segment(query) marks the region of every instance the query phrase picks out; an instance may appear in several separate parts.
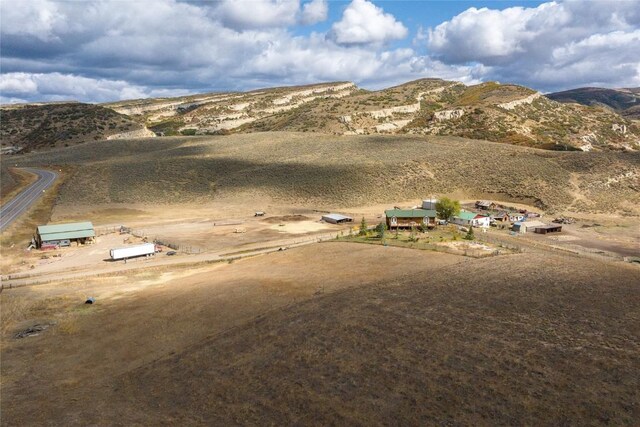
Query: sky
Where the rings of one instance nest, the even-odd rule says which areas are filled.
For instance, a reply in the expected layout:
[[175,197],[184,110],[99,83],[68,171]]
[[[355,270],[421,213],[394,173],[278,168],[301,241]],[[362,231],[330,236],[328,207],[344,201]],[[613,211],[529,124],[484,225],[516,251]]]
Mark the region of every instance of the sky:
[[375,90],[426,77],[435,77],[472,84],[488,81],[520,84],[546,93],[584,86],[615,87],[640,87],[640,0],[576,1],[380,1],[358,0],[337,1],[317,0],[0,0],[0,103],[76,100],[84,102],[106,102],[124,99],[176,96],[195,93],[244,90],[335,81],[351,81],[364,88]]

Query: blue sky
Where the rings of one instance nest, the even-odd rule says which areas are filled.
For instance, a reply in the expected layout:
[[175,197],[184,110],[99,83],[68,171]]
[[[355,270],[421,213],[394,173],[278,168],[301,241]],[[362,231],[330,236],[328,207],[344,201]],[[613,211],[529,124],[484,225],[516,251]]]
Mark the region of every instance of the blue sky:
[[[417,31],[418,27],[434,27],[472,7],[481,8],[504,9],[510,7],[537,7],[543,1],[458,1],[454,0],[412,1],[396,0],[398,1],[374,1],[373,3],[380,7],[386,12],[390,13],[405,24],[411,31]],[[351,1],[329,1],[329,11],[328,20],[309,27],[302,26],[298,27],[297,34],[309,34],[311,30],[318,31],[328,31],[332,23],[338,21],[345,8],[349,5]]]
[[640,87],[640,2],[635,0],[601,1],[425,1],[229,0],[209,1],[187,0],[96,0],[74,1],[36,0],[0,0],[0,103],[66,100],[101,102],[132,98],[169,96],[203,92],[253,89],[262,87],[307,84],[331,81],[352,81],[366,89],[378,89],[425,77],[437,77],[471,84],[493,80],[524,85],[545,92],[583,86]]

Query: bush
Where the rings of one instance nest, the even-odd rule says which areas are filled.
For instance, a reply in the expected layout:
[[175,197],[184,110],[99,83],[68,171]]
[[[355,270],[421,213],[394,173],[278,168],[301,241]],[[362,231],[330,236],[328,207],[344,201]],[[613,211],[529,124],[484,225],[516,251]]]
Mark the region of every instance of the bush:
[[375,230],[377,234],[377,237],[383,239],[385,235],[385,233],[387,229],[386,223],[382,222],[381,222],[376,226]]
[[470,226],[469,229],[464,238],[466,240],[474,240],[475,237],[474,236],[473,226]]

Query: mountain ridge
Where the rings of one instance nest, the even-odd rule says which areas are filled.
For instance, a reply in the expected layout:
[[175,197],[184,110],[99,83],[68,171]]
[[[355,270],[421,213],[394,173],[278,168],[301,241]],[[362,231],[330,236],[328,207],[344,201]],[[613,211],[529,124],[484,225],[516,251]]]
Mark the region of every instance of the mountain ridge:
[[[557,102],[542,93],[523,86],[490,82],[467,86],[461,82],[432,78],[425,78],[374,91],[363,90],[351,82],[328,82],[308,85],[257,89],[245,92],[215,92],[176,97],[126,100],[97,105],[129,121],[127,131],[119,131],[118,136],[134,138],[149,136],[202,135],[272,131],[290,131],[340,135],[379,134],[402,134],[456,136],[552,150],[640,150],[640,123],[608,107],[583,105],[573,102]],[[3,115],[8,111],[27,111],[23,108],[3,108]],[[115,136],[99,133],[90,139]],[[628,96],[635,96],[634,88],[629,88]]]
[[604,106],[612,109],[624,117],[631,119],[640,119],[640,87],[634,88],[622,88],[614,89],[595,87],[581,87],[563,91],[546,94],[547,97],[553,100],[564,103],[576,103],[589,106]]

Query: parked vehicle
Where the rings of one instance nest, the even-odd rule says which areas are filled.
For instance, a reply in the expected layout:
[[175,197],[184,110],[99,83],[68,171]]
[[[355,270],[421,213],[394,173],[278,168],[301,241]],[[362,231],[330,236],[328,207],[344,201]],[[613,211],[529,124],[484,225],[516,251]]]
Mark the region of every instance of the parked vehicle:
[[165,254],[168,256],[172,256],[177,254],[177,252],[175,251],[169,251]]
[[156,245],[152,243],[145,243],[143,244],[130,246],[121,248],[111,249],[110,254],[112,260],[116,260],[127,259],[135,257],[144,256],[151,256],[155,253]]

